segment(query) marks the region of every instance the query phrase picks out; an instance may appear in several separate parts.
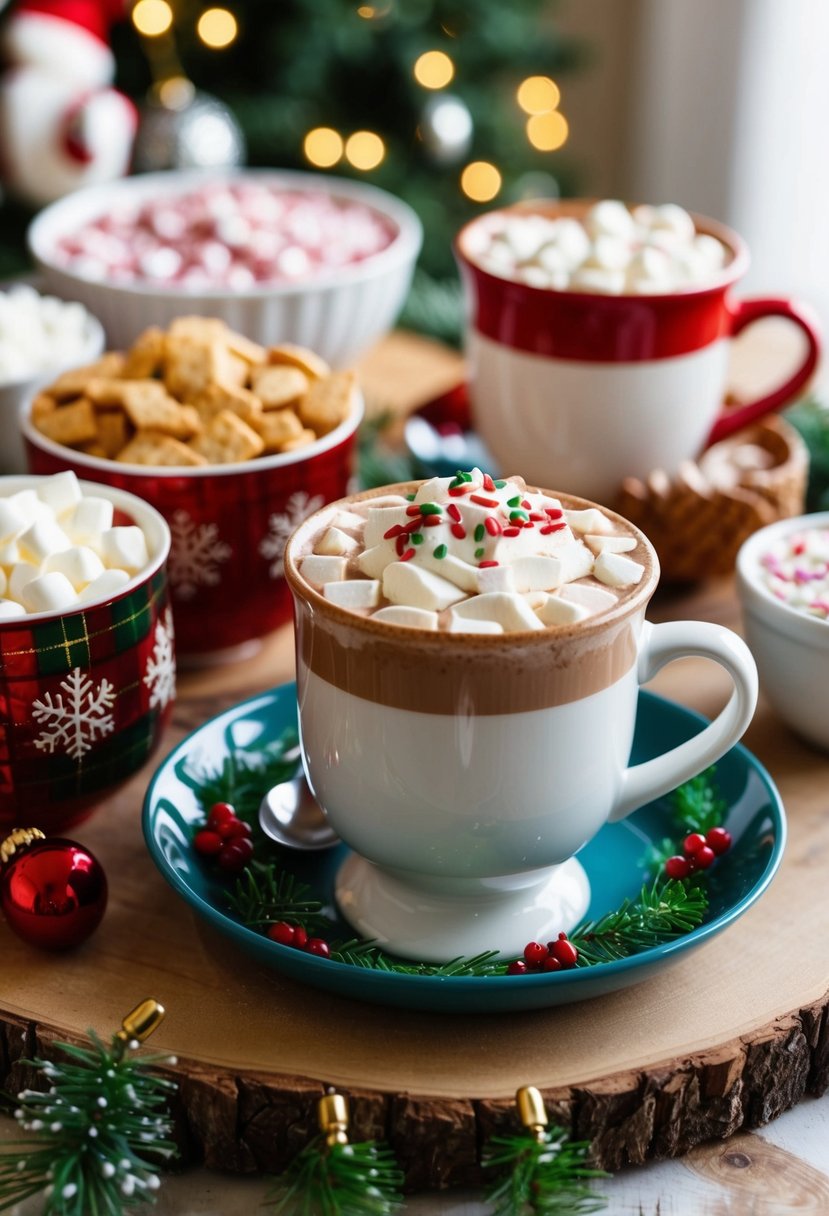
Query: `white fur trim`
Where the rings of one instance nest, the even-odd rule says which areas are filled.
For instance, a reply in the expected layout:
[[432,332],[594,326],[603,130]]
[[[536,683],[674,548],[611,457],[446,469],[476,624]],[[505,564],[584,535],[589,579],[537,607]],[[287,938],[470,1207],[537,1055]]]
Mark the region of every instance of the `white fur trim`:
[[73,23],[47,14],[22,12],[12,17],[7,26],[4,39],[6,53],[14,63],[45,68],[86,88],[92,89],[111,82],[114,75],[114,58],[110,49],[97,36]]

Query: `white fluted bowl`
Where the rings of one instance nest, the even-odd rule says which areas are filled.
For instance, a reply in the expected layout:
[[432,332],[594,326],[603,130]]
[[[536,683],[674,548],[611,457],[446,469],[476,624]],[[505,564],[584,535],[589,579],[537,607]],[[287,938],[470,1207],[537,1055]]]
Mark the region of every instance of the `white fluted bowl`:
[[[414,211],[398,198],[373,186],[327,175],[280,170],[245,170],[214,172],[196,170],[139,175],[78,191],[45,208],[30,225],[27,238],[31,254],[41,271],[45,289],[59,296],[81,301],[102,321],[110,347],[125,348],[149,325],[167,326],[176,316],[196,314],[221,318],[235,330],[265,345],[288,341],[312,348],[334,367],[348,365],[392,327],[404,303],[422,241],[422,227]],[[192,291],[145,282],[116,284],[84,276],[61,265],[55,251],[59,240],[113,209],[141,205],[149,200],[185,193],[207,182],[234,181],[248,177],[288,189],[326,190],[335,198],[361,203],[380,213],[397,232],[387,248],[360,261],[297,283],[258,284],[243,290],[218,289]]]

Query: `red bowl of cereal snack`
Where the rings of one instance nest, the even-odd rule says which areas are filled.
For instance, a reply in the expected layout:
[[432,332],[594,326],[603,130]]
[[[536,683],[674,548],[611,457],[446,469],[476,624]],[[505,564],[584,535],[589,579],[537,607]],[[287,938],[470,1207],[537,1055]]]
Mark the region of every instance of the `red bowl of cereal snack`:
[[173,623],[165,571],[171,534],[164,520],[151,506],[121,489],[80,481],[66,470],[50,477],[10,476],[0,478],[0,822],[0,837],[15,826],[34,826],[54,835],[87,817],[98,801],[143,765],[157,746],[174,701],[176,672]]
[[83,303],[102,321],[111,347],[126,348],[148,325],[167,325],[182,313],[221,317],[229,326],[265,344],[281,339],[314,349],[334,367],[345,367],[392,327],[405,300],[422,240],[422,226],[414,211],[400,199],[373,186],[319,173],[249,169],[142,174],[76,191],[43,210],[29,227],[28,246],[50,292]]
[[167,521],[172,537],[168,571],[179,657],[193,665],[235,657],[291,617],[290,596],[283,577],[282,555],[288,535],[307,514],[346,493],[353,470],[356,431],[364,410],[353,372],[333,372],[315,352],[287,344],[266,348],[234,332],[218,319],[180,316],[166,331],[151,327],[124,353],[108,352],[100,361],[57,377],[20,416],[30,469],[37,474],[72,469],[81,477],[133,492],[156,508]]

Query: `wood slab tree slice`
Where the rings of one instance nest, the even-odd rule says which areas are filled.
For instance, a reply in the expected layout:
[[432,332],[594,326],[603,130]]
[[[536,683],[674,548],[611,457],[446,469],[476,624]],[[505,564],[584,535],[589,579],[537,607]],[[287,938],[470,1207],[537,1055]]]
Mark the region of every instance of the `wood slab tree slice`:
[[[0,995],[0,1084],[13,1092],[32,1079],[20,1058],[51,1051],[55,1039],[81,1037],[89,1026],[107,1035],[137,1000],[153,994],[169,1012],[151,1045],[178,1056],[178,1133],[184,1160],[242,1172],[281,1169],[315,1131],[315,1100],[332,1084],[351,1095],[354,1138],[385,1137],[394,1145],[412,1189],[474,1185],[480,1181],[480,1147],[492,1133],[513,1126],[512,1099],[517,1085],[533,1083],[544,1092],[551,1116],[592,1142],[598,1162],[607,1168],[685,1153],[695,1145],[765,1123],[807,1094],[820,1094],[829,1084],[828,970],[824,945],[829,931],[825,870],[829,857],[829,761],[793,737],[763,704],[745,742],[772,772],[789,814],[790,841],[780,874],[764,898],[733,927],[676,966],[633,988],[575,1006],[505,1015],[437,1015],[386,1009],[318,992],[255,965],[197,919],[158,875],[144,848],[140,828],[141,803],[151,764],[74,833],[98,855],[110,877],[110,906],[100,930],[80,951],[60,957],[35,952],[0,925],[3,961]],[[183,678],[175,722],[166,744],[243,695],[291,678],[292,640],[287,628],[271,639],[261,656],[235,667]],[[726,680],[715,666],[689,659],[666,669],[654,687],[711,715],[726,696]],[[670,593],[652,605],[651,619],[687,616],[738,624],[731,582],[726,580],[692,596]]]

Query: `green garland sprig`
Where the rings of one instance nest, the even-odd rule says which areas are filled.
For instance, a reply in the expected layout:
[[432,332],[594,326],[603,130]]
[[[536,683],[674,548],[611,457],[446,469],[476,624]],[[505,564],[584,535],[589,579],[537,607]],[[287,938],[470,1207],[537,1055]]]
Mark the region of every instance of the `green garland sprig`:
[[135,1056],[134,1051],[160,1020],[164,1009],[148,1000],[128,1017],[108,1046],[90,1029],[88,1047],[64,1043],[56,1045],[60,1052],[59,1060],[35,1059],[23,1062],[38,1070],[48,1086],[47,1092],[24,1089],[15,1116],[28,1138],[13,1142],[11,1151],[0,1152],[0,1212],[42,1192],[44,1199],[43,1216],[117,1216],[154,1199],[161,1182],[151,1159],[166,1161],[177,1155],[167,1103],[177,1084],[152,1071],[156,1065],[170,1062],[166,1055]]
[[485,1195],[493,1209],[492,1216],[573,1216],[598,1211],[606,1206],[606,1200],[592,1191],[587,1180],[607,1176],[605,1172],[591,1167],[589,1163],[590,1144],[586,1142],[571,1141],[567,1132],[559,1127],[549,1127],[538,1140],[520,1136],[493,1136],[489,1142],[489,1150],[484,1160],[484,1167],[507,1171],[492,1184]]

